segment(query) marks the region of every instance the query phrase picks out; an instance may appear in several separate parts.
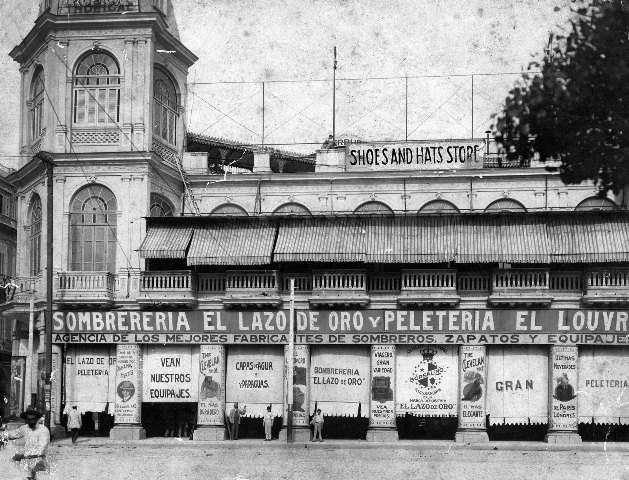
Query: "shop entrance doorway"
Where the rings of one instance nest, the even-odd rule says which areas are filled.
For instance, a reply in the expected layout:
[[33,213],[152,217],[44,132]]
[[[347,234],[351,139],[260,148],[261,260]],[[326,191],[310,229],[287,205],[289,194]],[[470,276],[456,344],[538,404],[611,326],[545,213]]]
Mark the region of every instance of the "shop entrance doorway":
[[197,416],[197,403],[185,402],[176,403],[142,403],[142,425],[145,430],[148,437],[168,437],[187,438],[191,439],[196,426]]

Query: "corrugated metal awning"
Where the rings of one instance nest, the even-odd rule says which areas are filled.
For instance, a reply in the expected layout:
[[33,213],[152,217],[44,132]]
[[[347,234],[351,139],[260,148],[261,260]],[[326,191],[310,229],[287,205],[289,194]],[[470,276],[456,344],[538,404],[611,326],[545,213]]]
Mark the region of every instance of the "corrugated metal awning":
[[626,214],[588,212],[584,214],[564,216],[557,216],[549,219],[549,227],[551,263],[629,262],[629,222]]
[[187,259],[187,265],[259,265],[270,264],[276,233],[276,226],[264,219],[230,219],[223,222],[196,226]]
[[274,260],[281,262],[298,262],[302,261],[323,262],[363,262],[365,258],[365,237],[367,233],[364,224],[364,218],[360,217],[296,217],[283,219],[280,225],[274,253]]
[[384,217],[371,217],[365,219],[366,241],[366,250],[365,261],[372,263],[443,263],[455,260],[458,236],[458,225],[457,218],[451,215],[442,216]]
[[146,236],[142,244],[138,250],[141,257],[146,258],[185,258],[188,246],[193,233],[193,227],[189,226],[163,225],[156,225],[154,226],[149,226]]
[[535,217],[521,214],[493,215],[486,214],[482,215],[458,216],[459,232],[456,260],[459,263],[495,263],[499,262],[514,263],[549,263],[549,241],[546,229],[546,219],[542,217]]

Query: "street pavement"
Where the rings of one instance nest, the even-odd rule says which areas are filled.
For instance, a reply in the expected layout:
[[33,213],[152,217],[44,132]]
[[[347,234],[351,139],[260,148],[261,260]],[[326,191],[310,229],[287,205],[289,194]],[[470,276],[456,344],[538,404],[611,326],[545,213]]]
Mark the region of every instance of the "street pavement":
[[[403,441],[385,444],[375,444],[362,441],[334,441],[288,444],[279,441],[241,440],[234,442],[198,442],[168,438],[122,443],[103,438],[81,438],[75,446],[68,438],[52,442],[49,457],[51,468],[50,474],[38,474],[38,479],[71,480],[146,480],[169,479],[202,480],[267,480],[414,479],[515,480],[519,479],[562,480],[584,479],[629,480],[629,443],[595,443],[576,446],[556,446],[535,442],[496,442],[478,445],[462,445],[444,441]],[[11,460],[15,447],[10,445],[0,453],[0,480],[26,478]]]

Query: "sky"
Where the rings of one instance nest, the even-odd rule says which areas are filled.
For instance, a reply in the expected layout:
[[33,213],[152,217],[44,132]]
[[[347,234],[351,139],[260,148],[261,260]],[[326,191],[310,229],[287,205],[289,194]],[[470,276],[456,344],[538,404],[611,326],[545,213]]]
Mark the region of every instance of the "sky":
[[[567,22],[569,0],[264,0],[173,0],[182,42],[200,58],[188,74],[189,94],[186,99],[186,128],[196,133],[229,139],[245,144],[264,144],[302,153],[312,152],[332,133],[333,47],[337,46],[336,137],[369,140],[391,140],[483,137],[491,122],[491,114],[498,110],[510,88],[532,59],[540,59],[551,31]],[[4,73],[0,85],[0,124],[3,136],[0,153],[6,165],[18,151],[16,115],[19,99],[19,67],[7,54],[27,34],[38,14],[38,0],[0,0],[0,67]]]

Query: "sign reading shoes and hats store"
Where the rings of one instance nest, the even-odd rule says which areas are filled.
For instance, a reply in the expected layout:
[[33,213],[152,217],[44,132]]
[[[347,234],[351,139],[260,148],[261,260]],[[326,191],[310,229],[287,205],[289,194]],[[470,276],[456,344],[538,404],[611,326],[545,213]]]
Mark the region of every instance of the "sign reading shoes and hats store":
[[[298,344],[393,344],[401,345],[447,344],[492,345],[542,344],[567,345],[583,344],[596,345],[624,345],[629,343],[629,310],[491,310],[487,309],[417,310],[309,310],[295,311],[295,339]],[[243,311],[191,310],[187,311],[58,311],[53,314],[53,343],[173,344],[288,344],[288,310],[260,311],[251,310]]]
[[452,170],[478,168],[482,168],[485,149],[485,140],[442,140],[440,141],[424,141],[397,143],[352,143],[346,144],[346,171],[365,171],[369,170],[384,171],[425,170]]

